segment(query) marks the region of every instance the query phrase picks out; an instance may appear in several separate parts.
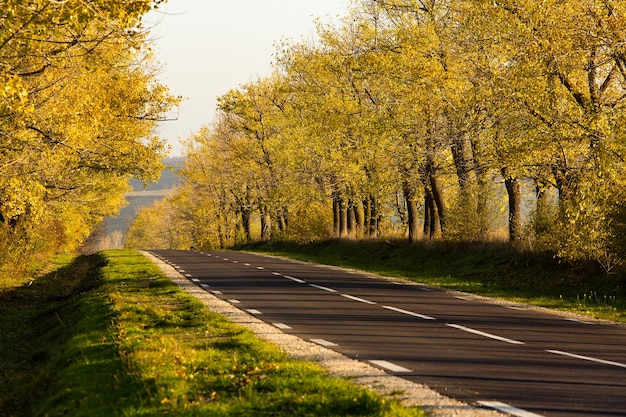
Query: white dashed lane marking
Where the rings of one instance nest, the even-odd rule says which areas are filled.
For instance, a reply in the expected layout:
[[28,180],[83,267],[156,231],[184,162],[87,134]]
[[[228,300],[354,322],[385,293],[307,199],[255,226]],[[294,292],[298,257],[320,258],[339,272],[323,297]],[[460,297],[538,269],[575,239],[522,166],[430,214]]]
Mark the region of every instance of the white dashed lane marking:
[[272,323],[272,325],[280,329],[286,330],[291,329],[292,329],[289,325],[282,323]]
[[519,341],[502,337],[492,334],[484,332],[474,329],[459,325],[453,324],[446,324],[447,326],[461,330],[467,332],[485,337],[496,340],[512,344],[526,344],[523,342]]
[[394,311],[404,314],[420,318],[426,320],[431,320],[435,321],[436,319],[432,317],[425,315],[409,311],[394,307],[390,306],[383,306],[383,308]]
[[355,301],[367,304],[373,305],[377,304],[376,302],[368,300],[350,295],[346,294],[340,294],[341,296],[352,300]]
[[336,293],[337,291],[331,288],[326,287],[314,284],[308,284],[309,286],[322,290],[329,292]]
[[578,359],[609,365],[624,368],[626,368],[626,364],[621,363],[617,362],[604,360],[592,357],[581,355],[571,353],[557,350],[546,350],[546,352]]
[[311,342],[327,347],[338,346],[337,344],[323,339],[310,339]]
[[395,364],[384,360],[370,360],[369,362],[377,366],[388,370],[394,372],[401,373],[405,373],[412,372],[411,370]]
[[302,284],[306,283],[305,281],[291,276],[284,275],[284,278],[291,280],[298,283],[302,283]]
[[478,403],[486,407],[494,409],[498,411],[512,415],[518,417],[543,417],[541,415],[517,408],[507,404],[501,402],[493,401],[479,401]]

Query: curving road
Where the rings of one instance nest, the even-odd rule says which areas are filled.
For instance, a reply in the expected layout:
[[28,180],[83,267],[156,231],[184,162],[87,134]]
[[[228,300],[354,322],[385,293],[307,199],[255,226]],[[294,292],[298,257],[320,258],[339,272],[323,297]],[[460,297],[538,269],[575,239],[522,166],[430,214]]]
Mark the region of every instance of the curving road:
[[152,251],[154,255],[173,265],[178,271],[206,290],[287,332],[384,369],[389,373],[426,385],[447,396],[519,417],[572,417],[626,416],[626,330],[623,326],[577,321],[528,309],[486,303],[425,286],[392,282],[342,269],[238,252]]

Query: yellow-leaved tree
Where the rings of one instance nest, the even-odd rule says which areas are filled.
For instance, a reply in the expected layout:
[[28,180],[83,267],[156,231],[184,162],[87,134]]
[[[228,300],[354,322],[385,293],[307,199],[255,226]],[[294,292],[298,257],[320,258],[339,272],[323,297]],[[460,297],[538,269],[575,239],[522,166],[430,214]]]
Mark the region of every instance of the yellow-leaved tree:
[[147,40],[141,25],[141,16],[158,5],[161,1],[63,1],[34,0],[28,2],[0,1],[0,77],[4,87],[0,93],[0,251],[0,269],[12,263],[22,262],[35,253],[50,253],[75,250],[105,216],[115,214],[124,203],[123,198],[132,177],[146,181],[156,179],[162,168],[161,161],[167,150],[163,141],[154,136],[156,125],[177,101],[157,80],[154,62],[146,48]]
[[[274,75],[223,94],[219,103],[219,115],[214,124],[190,138],[185,184],[173,206],[199,226],[194,241],[213,247],[259,239],[294,238],[293,232],[323,231],[329,224],[336,238],[366,238],[399,232],[411,242],[422,237],[471,242],[493,239],[498,233],[524,249],[548,251],[563,260],[599,262],[608,272],[626,256],[626,214],[622,203],[625,193],[626,111],[626,0],[457,0],[354,0],[346,18],[338,26],[319,26],[316,42],[280,45]],[[25,99],[16,80],[7,77],[4,95],[7,106],[24,107]],[[36,202],[44,198],[40,182],[24,183],[28,200]],[[9,199],[5,206],[19,211],[20,199]],[[315,216],[321,228],[306,227],[294,228],[294,224],[312,225]]]

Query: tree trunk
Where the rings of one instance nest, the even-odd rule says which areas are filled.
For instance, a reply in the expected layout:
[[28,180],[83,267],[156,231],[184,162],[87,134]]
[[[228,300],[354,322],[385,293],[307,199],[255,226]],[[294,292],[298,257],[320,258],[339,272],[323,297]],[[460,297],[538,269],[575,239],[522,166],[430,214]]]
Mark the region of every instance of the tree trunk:
[[502,168],[502,174],[504,178],[505,186],[508,196],[509,218],[509,240],[512,242],[520,241],[522,232],[521,213],[521,186],[519,180],[510,176],[507,172],[507,168]]
[[359,239],[363,237],[363,231],[364,213],[360,203],[356,203],[354,209],[354,216],[355,226],[356,238]]
[[363,221],[363,230],[364,236],[369,236],[370,230],[369,231],[369,226],[371,221],[372,213],[371,200],[368,198],[363,201],[363,208],[364,212]]
[[341,200],[337,192],[333,192],[332,196],[333,212],[333,227],[335,237],[340,237],[341,229]]
[[374,196],[370,196],[369,202],[370,206],[369,237],[377,237],[379,230],[379,216],[376,198]]
[[425,219],[425,232],[429,237],[430,239],[434,239],[440,237],[442,232],[441,229],[441,223],[439,215],[435,201],[432,191],[429,187],[425,187],[425,204],[428,214],[428,219]]
[[552,169],[555,180],[556,187],[559,193],[559,207],[562,209],[567,204],[564,204],[572,199],[576,192],[578,178],[573,172],[566,167],[562,166],[554,166]]
[[445,223],[446,219],[445,214],[446,210],[442,191],[437,178],[435,175],[430,175],[430,185],[432,193],[432,197],[434,202],[437,217],[438,221],[438,234],[442,234],[445,233]]
[[[438,223],[439,234],[443,234],[445,230],[446,213],[443,195],[437,176],[437,171],[438,171],[434,157],[436,153],[435,144],[435,136],[432,128],[427,136],[426,151],[426,158],[422,175],[422,180],[430,189],[436,212]],[[434,228],[431,228],[431,237],[433,237]]]
[[224,249],[226,246],[226,241],[223,230],[222,229],[222,222],[219,222],[217,226],[218,236],[219,245],[219,249]]
[[271,238],[271,229],[272,225],[271,222],[271,218],[268,207],[263,207],[261,214],[261,241],[269,241]]
[[348,223],[347,206],[344,200],[340,200],[339,202],[340,224],[340,232],[339,237],[343,238],[347,237],[348,233]]
[[408,242],[412,243],[419,239],[418,226],[418,211],[417,204],[415,200],[415,191],[406,180],[403,185],[403,189],[407,212],[408,241]]
[[281,210],[276,216],[276,223],[281,233],[282,233],[286,232],[288,225],[288,210],[286,209]]
[[462,133],[454,132],[453,139],[450,147],[457,174],[459,186],[462,193],[465,193],[470,179],[470,161],[467,155],[468,154],[465,135]]
[[251,210],[242,207],[241,212],[241,223],[244,235],[245,243],[252,243],[251,224]]
[[356,212],[356,208],[353,202],[349,200],[347,208],[347,236],[351,239],[356,239],[356,232],[357,226],[356,219],[357,217]]
[[425,187],[424,202],[424,219],[423,232],[424,236],[430,236],[431,230],[432,205],[432,198],[427,187]]

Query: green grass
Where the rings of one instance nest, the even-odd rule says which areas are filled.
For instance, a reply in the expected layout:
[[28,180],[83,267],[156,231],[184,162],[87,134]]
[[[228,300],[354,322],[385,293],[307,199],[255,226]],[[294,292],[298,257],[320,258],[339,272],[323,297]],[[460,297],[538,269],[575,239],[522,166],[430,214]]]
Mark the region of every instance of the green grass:
[[286,242],[253,245],[240,248],[255,251],[362,270],[437,286],[444,288],[579,313],[598,318],[626,323],[626,275],[623,271],[607,276],[598,266],[591,264],[568,264],[557,261],[548,253],[521,253],[505,243],[486,243],[475,245],[433,241],[424,241],[409,245],[403,242],[371,240],[355,242],[335,240],[304,245]]
[[278,347],[259,340],[249,331],[207,310],[199,301],[183,292],[163,276],[158,268],[135,251],[108,251],[100,254],[73,259],[63,258],[55,269],[30,283],[19,286],[4,285],[0,300],[0,411],[1,416],[302,416],[421,416],[422,412],[413,408],[404,408],[392,399],[384,399],[368,390],[354,386],[349,381],[329,377],[317,366],[288,358]]

